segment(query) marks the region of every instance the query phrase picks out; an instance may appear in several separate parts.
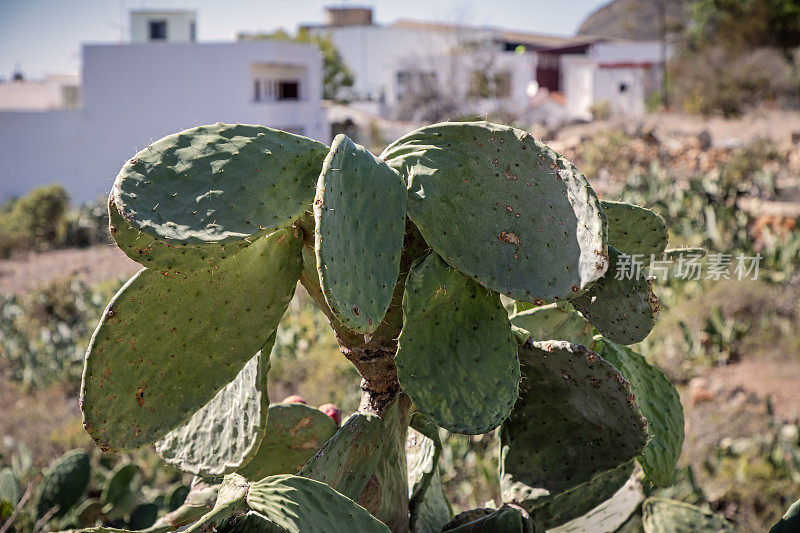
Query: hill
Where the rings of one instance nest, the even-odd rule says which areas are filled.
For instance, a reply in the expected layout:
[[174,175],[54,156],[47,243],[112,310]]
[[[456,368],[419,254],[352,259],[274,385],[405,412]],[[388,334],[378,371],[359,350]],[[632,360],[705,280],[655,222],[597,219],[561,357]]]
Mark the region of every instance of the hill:
[[[583,22],[579,28],[578,35],[587,35],[640,40],[657,40],[659,36],[659,22],[658,1],[648,0],[614,0],[591,13]],[[659,0],[664,3],[667,27],[671,34],[681,30],[688,20],[687,0]]]

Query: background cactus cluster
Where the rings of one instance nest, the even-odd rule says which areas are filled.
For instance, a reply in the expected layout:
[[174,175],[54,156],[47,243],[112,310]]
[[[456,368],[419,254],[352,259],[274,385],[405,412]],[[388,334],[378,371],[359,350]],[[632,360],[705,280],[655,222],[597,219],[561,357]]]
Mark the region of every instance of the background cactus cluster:
[[[259,126],[217,124],[198,127],[163,138],[125,162],[109,198],[110,230],[121,250],[144,266],[111,300],[93,337],[85,360],[81,402],[85,429],[104,451],[127,452],[152,443],[165,461],[197,477],[185,505],[157,520],[150,530],[217,528],[226,531],[535,531],[614,531],[642,501],[642,484],[669,485],[683,441],[683,416],[678,394],[663,374],[628,346],[644,339],[654,326],[659,303],[644,272],[619,275],[632,254],[660,256],[666,252],[668,234],[662,219],[642,206],[599,200],[582,174],[570,162],[523,131],[484,122],[435,124],[399,138],[378,157],[341,135],[329,147],[307,138]],[[266,387],[275,332],[299,281],[329,319],[342,351],[362,375],[362,407],[340,426],[333,416],[296,402],[270,405]],[[453,516],[437,471],[441,430],[477,435],[500,428],[502,502]],[[670,500],[646,499],[642,507],[645,532],[679,531],[683,522],[731,528],[724,520]]]
[[153,525],[160,514],[172,512],[184,504],[190,488],[179,482],[171,484],[167,490],[156,494],[142,486],[143,473],[139,465],[129,460],[111,462],[107,456],[94,461],[83,450],[71,450],[52,462],[35,483],[21,484],[20,479],[26,477],[26,468],[19,461],[13,466],[0,470],[0,508],[4,517],[9,518],[13,513],[17,529],[42,530],[47,524],[56,529],[88,527],[103,523],[111,527],[141,530]]

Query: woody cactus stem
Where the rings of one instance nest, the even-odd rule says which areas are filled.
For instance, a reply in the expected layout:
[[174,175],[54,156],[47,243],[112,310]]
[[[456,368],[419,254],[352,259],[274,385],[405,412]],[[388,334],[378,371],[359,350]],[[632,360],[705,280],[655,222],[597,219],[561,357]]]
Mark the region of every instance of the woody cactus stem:
[[406,277],[414,260],[427,253],[429,249],[419,232],[411,222],[406,221],[399,273],[388,310],[373,334],[360,335],[342,325],[328,305],[323,294],[315,267],[314,256],[314,226],[307,214],[294,224],[303,231],[303,270],[300,277],[300,282],[318,306],[328,318],[333,329],[341,352],[355,367],[362,378],[361,384],[362,396],[359,411],[381,416],[388,405],[402,393],[400,388],[395,361],[397,350],[397,339],[402,328],[402,299]]
[[303,251],[304,267],[300,277],[300,282],[331,323],[341,352],[354,366],[362,377],[359,413],[378,415],[391,428],[385,426],[381,436],[384,441],[377,471],[370,479],[357,501],[374,515],[378,517],[394,531],[409,531],[408,510],[407,477],[405,459],[405,435],[411,411],[411,402],[400,388],[395,361],[397,341],[402,325],[402,299],[404,283],[413,260],[428,250],[417,229],[410,222],[406,223],[403,252],[400,262],[400,271],[388,311],[373,334],[358,335],[342,325],[325,300],[314,264],[314,226],[306,215],[295,224],[303,231]]

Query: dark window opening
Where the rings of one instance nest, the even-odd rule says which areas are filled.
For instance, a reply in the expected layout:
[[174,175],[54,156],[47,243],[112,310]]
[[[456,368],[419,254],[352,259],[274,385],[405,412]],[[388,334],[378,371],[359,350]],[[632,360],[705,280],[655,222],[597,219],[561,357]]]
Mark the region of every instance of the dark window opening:
[[628,84],[626,83],[620,83],[619,86],[619,93],[621,94],[627,92],[628,88]]
[[278,85],[278,100],[295,100],[299,99],[299,81],[280,81]]
[[254,79],[254,95],[253,97],[254,101],[260,101],[261,99],[261,84],[260,80],[256,79],[255,81]]
[[193,20],[190,24],[190,41],[195,42],[196,40],[196,24]]
[[167,22],[163,20],[151,20],[149,23],[149,36],[150,40],[166,40],[167,36]]

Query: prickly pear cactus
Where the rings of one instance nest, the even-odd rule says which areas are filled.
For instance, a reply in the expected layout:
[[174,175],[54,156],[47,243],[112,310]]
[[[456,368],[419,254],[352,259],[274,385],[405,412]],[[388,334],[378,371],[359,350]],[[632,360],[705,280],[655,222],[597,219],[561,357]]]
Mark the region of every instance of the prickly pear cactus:
[[267,376],[269,368],[269,357],[275,338],[274,332],[265,345],[242,369],[234,380],[218,392],[216,396],[192,416],[188,422],[174,429],[163,438],[155,443],[156,450],[165,461],[188,473],[205,476],[222,476],[233,471],[250,461],[261,445],[265,435],[269,410],[269,400],[267,392]]
[[601,206],[608,219],[608,242],[622,252],[630,256],[638,256],[642,262],[649,263],[651,255],[659,256],[666,249],[668,241],[668,231],[662,218],[655,213],[643,207],[621,202],[602,201]]
[[615,342],[622,344],[633,344],[644,340],[655,325],[659,307],[658,301],[652,289],[652,281],[644,276],[643,272],[627,270],[626,266],[633,264],[632,259],[612,246],[608,246],[610,265],[607,272],[587,292],[572,300],[572,304],[601,334]]
[[625,346],[621,346],[601,337],[597,337],[594,348],[603,358],[614,366],[629,382],[633,393],[644,400],[639,404],[643,414],[648,421],[648,431],[650,435],[647,445],[639,461],[647,477],[655,484],[665,486],[671,484],[675,467],[680,454],[684,438],[684,419],[679,394],[660,370],[649,364],[642,355]]
[[[644,340],[655,324],[658,305],[651,281],[631,264],[631,255],[662,254],[668,241],[664,221],[643,207],[599,200],[584,176],[569,161],[522,130],[485,122],[461,122],[427,125],[396,140],[378,157],[341,134],[330,145],[261,126],[219,124],[193,128],[157,141],[124,163],[109,197],[110,232],[122,250],[144,266],[110,302],[86,352],[81,399],[84,427],[103,450],[126,452],[154,443],[164,459],[184,471],[205,477],[169,498],[170,513],[155,520],[151,532],[187,526],[187,531],[527,531],[622,522],[617,514],[639,503],[617,496],[629,484],[637,459],[650,481],[668,482],[683,439],[679,396],[662,374],[625,346]],[[336,406],[313,409],[302,402],[268,405],[269,350],[298,281],[331,323],[342,353],[362,375],[360,408],[341,425]],[[503,503],[454,517],[438,470],[439,430],[478,435],[499,427]],[[152,508],[125,504],[133,464],[118,472],[120,490],[107,487],[98,504],[114,501],[140,527],[152,521]],[[53,473],[40,497],[43,508],[62,497]]]
[[419,410],[441,427],[458,433],[481,434],[495,428],[507,417],[517,396],[520,376],[516,342],[511,333],[508,320],[497,293],[492,293],[446,264],[437,254],[433,253],[413,264],[407,280],[403,303],[404,324],[398,342],[396,361],[400,384]]
[[534,307],[513,313],[510,318],[512,324],[526,330],[531,338],[538,340],[569,339],[572,343],[590,346],[593,340],[593,326],[588,322],[566,302]]
[[296,474],[323,444],[333,436],[337,429],[332,419],[317,409],[297,403],[291,404],[284,403],[270,406],[268,418],[269,422],[266,432],[254,457],[237,471],[250,479],[258,479],[277,474]]
[[328,305],[344,326],[361,333],[372,333],[378,326],[389,307],[399,271],[405,224],[406,194],[404,182],[397,172],[342,134],[334,140],[319,178],[314,206],[316,228],[315,244],[320,283]]
[[299,533],[330,530],[332,525],[342,530],[357,533],[382,532],[389,531],[387,527],[368,513],[365,509],[323,483],[302,477],[280,475],[266,478],[251,485],[247,494],[247,503],[251,509],[260,515],[278,530],[288,533]]
[[793,504],[789,508],[777,523],[770,529],[770,533],[789,533],[800,530],[800,499]]
[[113,451],[127,451],[155,442],[186,421],[222,388],[234,379],[245,364],[265,345],[291,300],[300,272],[300,241],[291,230],[281,230],[260,239],[240,253],[228,258],[216,267],[186,272],[143,269],[127,282],[109,304],[89,346],[83,375],[82,394],[84,426],[101,448]]
[[89,455],[80,450],[74,450],[63,455],[51,464],[44,473],[41,481],[37,487],[34,498],[34,506],[36,518],[40,519],[49,514],[54,517],[59,517],[65,514],[77,503],[84,492],[90,480],[91,470]]
[[730,522],[709,511],[678,501],[661,498],[648,498],[643,504],[643,525],[645,533],[678,533],[711,532],[732,533],[737,530]]
[[445,123],[426,127],[402,137],[384,150],[381,158],[399,171],[407,180],[409,217],[417,226],[428,244],[451,265],[490,289],[522,301],[549,301],[571,297],[583,291],[603,275],[607,268],[605,217],[593,190],[580,172],[567,160],[523,131],[490,123]]
[[[501,429],[501,480],[504,500],[517,503],[532,511],[558,496],[593,480],[597,475],[617,469],[629,463],[643,452],[647,441],[646,422],[642,416],[628,383],[617,370],[596,353],[582,346],[564,342],[528,342],[520,350],[524,378],[519,400]],[[617,485],[610,489],[610,496],[623,484],[631,472],[626,468]]]
[[354,413],[344,424],[317,452],[300,471],[299,475],[323,482],[353,500],[357,500],[375,472],[379,458],[384,433],[383,422],[380,417],[366,413]]
[[7,468],[0,469],[0,503],[5,502],[15,506],[19,500],[19,487],[17,479],[11,468],[5,467]]
[[114,183],[110,197],[111,231],[120,248],[133,259],[150,268],[184,270],[213,265],[245,248],[262,236],[288,225],[302,213],[314,195],[314,186],[326,149],[324,145],[307,138],[259,126],[219,124],[208,126],[201,126],[168,136],[150,145],[126,162]]

